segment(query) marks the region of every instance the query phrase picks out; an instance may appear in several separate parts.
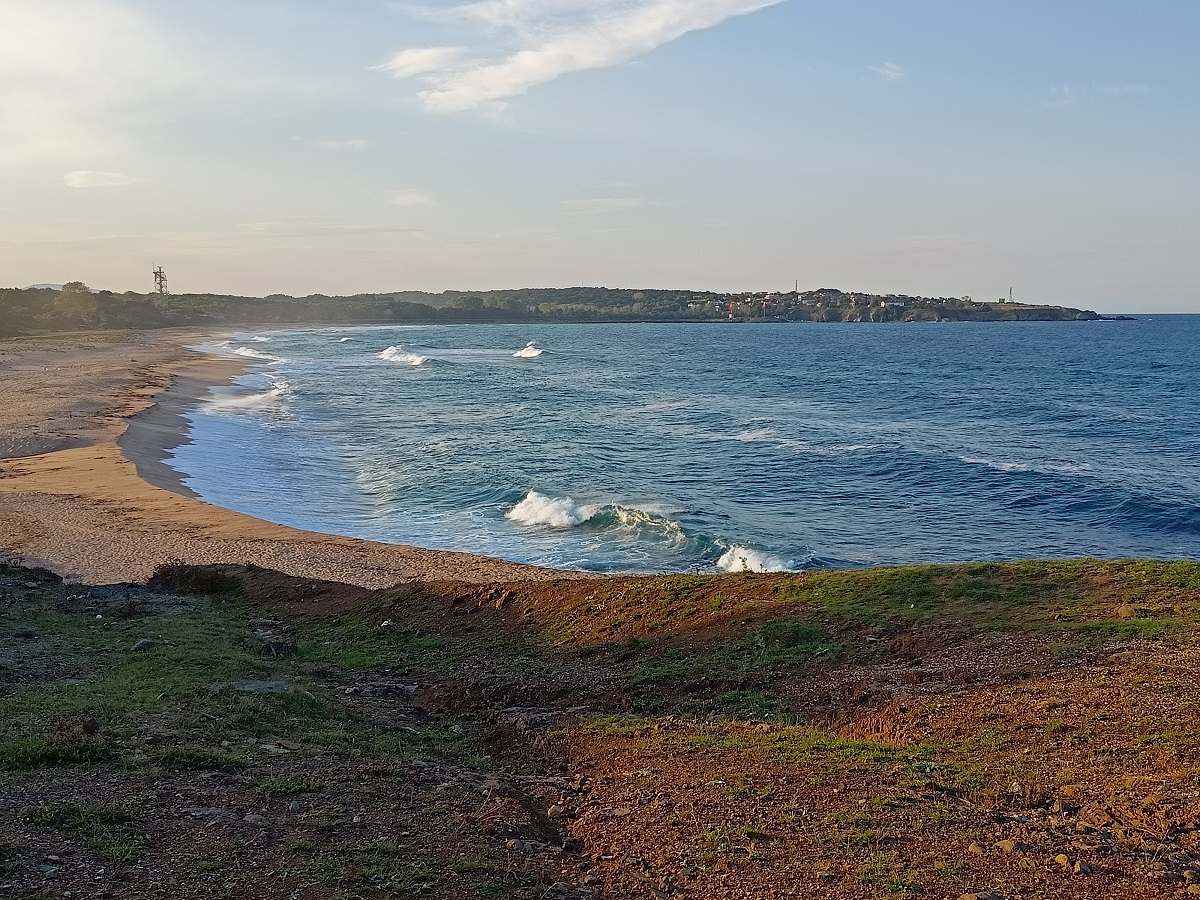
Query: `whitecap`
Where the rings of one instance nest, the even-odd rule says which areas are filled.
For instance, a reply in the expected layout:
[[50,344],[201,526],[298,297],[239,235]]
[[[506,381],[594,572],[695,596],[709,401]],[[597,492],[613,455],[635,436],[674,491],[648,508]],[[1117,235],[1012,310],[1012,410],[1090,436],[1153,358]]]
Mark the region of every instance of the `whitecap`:
[[528,359],[540,357],[545,353],[544,349],[537,347],[535,341],[529,341],[525,347],[512,354],[513,357],[518,358]]
[[290,385],[286,381],[278,380],[271,389],[264,392],[231,396],[220,396],[210,399],[204,406],[205,411],[214,414],[228,414],[274,412],[280,410],[290,389]]
[[531,489],[524,498],[505,515],[507,519],[525,525],[539,525],[557,528],[567,528],[577,526],[587,521],[598,511],[597,507],[580,505],[570,498],[553,498]]
[[234,347],[231,352],[237,355],[249,358],[277,362],[282,361],[280,358],[248,347]]
[[740,545],[734,545],[729,547],[716,563],[717,569],[726,573],[743,572],[766,573],[773,572],[785,572],[790,571],[789,564],[778,556]]
[[431,358],[426,356],[406,351],[400,346],[390,346],[378,354],[378,358],[388,361],[402,363],[414,366],[420,366],[430,362]]

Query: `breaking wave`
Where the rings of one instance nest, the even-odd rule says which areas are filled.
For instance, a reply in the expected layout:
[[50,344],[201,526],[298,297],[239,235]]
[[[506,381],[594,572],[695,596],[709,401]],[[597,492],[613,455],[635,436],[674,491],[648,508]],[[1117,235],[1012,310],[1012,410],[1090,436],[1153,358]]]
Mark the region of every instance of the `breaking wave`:
[[216,414],[261,413],[266,412],[279,412],[283,407],[285,399],[291,387],[286,381],[277,380],[271,389],[261,392],[236,396],[218,397],[209,400],[205,405],[205,411]]
[[282,361],[279,357],[253,349],[249,347],[235,347],[230,351],[239,356],[267,361],[278,362]]
[[506,515],[507,519],[522,525],[562,529],[583,526],[597,530],[608,529],[636,530],[655,537],[672,541],[687,541],[682,525],[668,517],[636,507],[613,504],[582,504],[569,497],[551,497],[531,489]]
[[410,352],[405,350],[400,345],[395,345],[387,348],[378,354],[378,358],[387,361],[401,363],[413,366],[421,366],[431,361],[430,357]]
[[717,561],[716,565],[718,570],[729,573],[738,572],[753,572],[757,573],[786,572],[791,570],[790,565],[780,557],[761,551],[739,545],[734,545],[729,547]]
[[531,341],[524,347],[511,355],[516,358],[523,358],[527,359],[540,357],[545,353],[545,349],[537,347],[535,341]]

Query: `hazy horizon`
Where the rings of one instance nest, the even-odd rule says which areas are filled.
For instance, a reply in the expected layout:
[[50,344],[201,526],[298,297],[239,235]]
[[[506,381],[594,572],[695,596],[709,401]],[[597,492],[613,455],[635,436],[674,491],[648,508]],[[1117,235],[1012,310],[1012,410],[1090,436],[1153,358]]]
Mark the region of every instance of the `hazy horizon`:
[[1016,300],[1128,313],[1200,312],[1191,259],[1200,240],[1200,183],[1195,170],[1197,72],[1192,64],[1200,7],[1177,0],[1134,10],[1118,3],[957,3],[927,0],[900,9],[876,0],[826,9],[798,0],[421,0],[345,4],[221,0],[179,8],[143,0],[13,0],[0,8],[0,278],[13,286],[79,280],[99,289],[150,291],[152,265],[164,265],[173,290],[257,296],[593,286],[734,291],[814,289],[997,299],[1013,287]]

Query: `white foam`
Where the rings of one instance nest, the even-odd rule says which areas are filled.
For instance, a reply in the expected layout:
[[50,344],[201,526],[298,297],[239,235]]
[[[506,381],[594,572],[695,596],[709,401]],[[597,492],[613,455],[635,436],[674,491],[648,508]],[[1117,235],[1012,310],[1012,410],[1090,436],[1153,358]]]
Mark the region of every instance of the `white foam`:
[[204,408],[206,412],[217,414],[268,412],[278,410],[282,407],[285,398],[291,387],[286,381],[279,380],[269,391],[245,395],[213,398],[207,402]]
[[981,457],[965,456],[959,456],[960,461],[970,464],[985,466],[998,471],[1023,473],[1032,472],[1042,474],[1082,474],[1092,471],[1092,466],[1085,463],[1076,463],[1061,461],[1040,461],[1030,462],[995,460]]
[[536,342],[530,340],[525,347],[512,354],[513,357],[526,359],[539,357],[545,353],[545,350],[536,346]]
[[753,572],[757,573],[778,572],[786,572],[790,570],[786,561],[774,555],[739,545],[735,545],[728,548],[716,563],[718,570],[725,572]]
[[234,347],[231,352],[240,356],[268,361],[281,361],[278,357],[247,347]]
[[348,337],[343,337],[339,339],[339,343],[344,343],[353,340],[353,339],[354,338],[346,336]]
[[250,338],[251,342],[269,342],[271,339],[265,336],[255,336]]
[[577,526],[591,518],[597,511],[597,507],[580,505],[570,498],[554,498],[531,489],[524,498],[505,515],[507,519],[525,525],[539,525],[557,528],[567,528]]
[[414,366],[420,366],[430,361],[430,357],[406,351],[400,346],[389,346],[385,350],[378,354],[378,358],[388,361],[402,363]]

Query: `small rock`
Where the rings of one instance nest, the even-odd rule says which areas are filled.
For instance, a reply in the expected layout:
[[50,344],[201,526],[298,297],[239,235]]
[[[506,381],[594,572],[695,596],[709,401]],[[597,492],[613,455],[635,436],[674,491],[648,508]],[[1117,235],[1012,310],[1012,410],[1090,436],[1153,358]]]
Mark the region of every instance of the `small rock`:
[[1079,860],[1075,864],[1073,868],[1073,872],[1078,875],[1088,875],[1092,873],[1091,867],[1083,861]]
[[149,639],[144,638],[137,640],[131,648],[131,652],[139,653],[149,651],[153,645]]
[[1138,618],[1140,614],[1140,610],[1134,605],[1124,604],[1117,607],[1114,612],[1118,619],[1127,620]]
[[1004,900],[1004,898],[999,895],[989,892],[979,892],[975,893],[962,894],[958,900]]
[[295,814],[301,812],[301,805],[298,801],[294,800],[289,803],[289,812]]
[[60,869],[55,866],[44,864],[39,866],[39,871],[45,878],[53,880],[60,877]]
[[1073,866],[1068,856],[1064,854],[1060,854],[1055,857],[1055,862],[1068,871],[1072,870]]
[[257,814],[248,814],[243,817],[243,821],[250,825],[259,826],[265,826],[269,824],[269,820],[264,816]]
[[564,806],[555,804],[549,807],[546,814],[551,817],[557,817],[562,815],[566,812],[566,808]]
[[975,855],[983,855],[985,851],[983,847],[977,842],[972,842],[968,848],[968,853]]
[[352,816],[352,824],[357,825],[361,824],[362,820],[361,816]]
[[1007,854],[1012,854],[1018,848],[1018,842],[1013,839],[1000,840],[994,844],[995,848],[998,849]]

